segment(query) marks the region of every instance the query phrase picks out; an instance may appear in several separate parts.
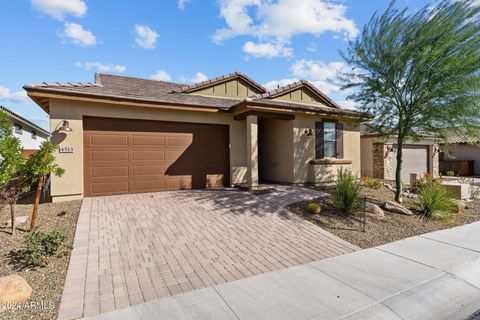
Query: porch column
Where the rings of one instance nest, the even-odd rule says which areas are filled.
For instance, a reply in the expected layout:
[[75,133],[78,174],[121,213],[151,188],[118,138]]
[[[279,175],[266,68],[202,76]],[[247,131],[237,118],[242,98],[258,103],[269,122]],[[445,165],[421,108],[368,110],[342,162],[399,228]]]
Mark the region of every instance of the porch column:
[[249,188],[253,187],[258,186],[258,120],[257,116],[250,115],[246,117],[247,135],[247,183]]

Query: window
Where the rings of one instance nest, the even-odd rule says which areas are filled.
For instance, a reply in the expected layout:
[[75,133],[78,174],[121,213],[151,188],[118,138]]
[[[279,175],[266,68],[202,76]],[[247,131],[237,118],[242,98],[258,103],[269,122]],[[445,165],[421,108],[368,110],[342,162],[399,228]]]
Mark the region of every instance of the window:
[[21,135],[22,133],[22,126],[20,124],[16,124],[15,122],[14,127],[15,134],[16,133]]
[[31,137],[32,139],[36,139],[37,138],[37,134],[36,131],[32,130],[31,133]]
[[333,121],[327,121],[317,122],[315,125],[315,153],[316,159],[333,158],[343,159],[343,124]]
[[323,131],[324,157],[327,158],[331,158],[336,157],[336,123],[332,122],[323,122]]

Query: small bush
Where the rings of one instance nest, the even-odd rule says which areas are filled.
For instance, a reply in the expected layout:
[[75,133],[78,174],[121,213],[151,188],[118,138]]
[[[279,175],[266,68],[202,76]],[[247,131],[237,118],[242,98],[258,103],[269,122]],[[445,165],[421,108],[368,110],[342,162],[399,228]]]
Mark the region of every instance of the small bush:
[[430,218],[437,220],[448,220],[452,218],[456,211],[456,205],[455,201],[446,189],[435,183],[426,184],[418,188],[418,196],[415,202],[417,208],[419,212]]
[[455,176],[455,175],[454,171],[447,171],[446,174],[447,176],[451,176],[451,177]]
[[345,213],[350,213],[361,210],[363,206],[361,198],[359,196],[360,189],[361,187],[355,176],[348,170],[339,169],[337,173],[337,179],[334,187],[331,193],[331,201],[333,206],[337,209]]
[[313,202],[308,204],[307,209],[310,213],[315,214],[320,214],[321,212],[321,206],[317,203],[316,203]]
[[379,179],[372,178],[367,176],[365,176],[361,178],[364,186],[375,189],[379,189],[381,188],[383,184],[382,183]]
[[20,253],[20,264],[24,267],[33,267],[44,266],[48,263],[46,257],[55,254],[67,237],[63,233],[56,231],[48,232],[35,231],[25,236]]

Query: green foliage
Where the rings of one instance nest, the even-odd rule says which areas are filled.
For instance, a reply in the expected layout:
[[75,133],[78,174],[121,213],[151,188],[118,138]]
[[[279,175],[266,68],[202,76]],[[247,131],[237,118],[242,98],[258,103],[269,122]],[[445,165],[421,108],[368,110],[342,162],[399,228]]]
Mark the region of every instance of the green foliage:
[[455,172],[453,171],[448,171],[447,170],[446,175],[451,177],[455,176]]
[[67,237],[62,233],[57,231],[47,232],[35,231],[30,234],[26,235],[20,252],[20,258],[19,263],[24,267],[32,267],[45,266],[48,262],[47,257],[56,253]]
[[337,209],[345,213],[350,213],[361,210],[363,206],[362,200],[359,196],[360,191],[361,187],[355,176],[348,170],[341,169],[337,171],[337,179],[334,187],[331,193],[331,201],[333,206]]
[[381,188],[383,184],[382,183],[379,179],[372,178],[367,176],[365,176],[361,178],[364,186],[375,189],[379,189]]
[[0,187],[3,187],[9,183],[17,174],[24,162],[23,158],[21,156],[22,148],[18,139],[14,137],[11,120],[9,118],[4,112],[0,111]]
[[22,173],[25,177],[29,177],[33,181],[37,180],[40,176],[46,176],[52,173],[57,176],[62,176],[64,173],[64,169],[60,168],[55,162],[56,158],[55,159],[54,153],[58,146],[48,141],[44,141],[41,145],[39,150],[34,153],[30,155],[25,165]]
[[315,214],[320,214],[321,212],[321,206],[317,203],[313,202],[308,204],[307,209],[310,213]]
[[429,4],[417,11],[396,9],[395,0],[391,3],[388,9],[381,15],[375,14],[363,29],[360,37],[351,43],[347,51],[341,54],[353,70],[340,75],[345,90],[349,89],[355,92],[348,97],[358,103],[360,111],[375,116],[370,125],[373,132],[386,136],[397,136],[397,166],[396,171],[397,199],[401,194],[401,172],[403,143],[408,139],[419,139],[422,132],[435,133],[442,136],[447,128],[458,127],[472,128],[480,126],[480,120],[478,116],[480,94],[480,5],[471,0],[454,1],[444,0],[438,3]]
[[456,209],[455,201],[445,188],[438,184],[434,183],[425,184],[418,189],[418,198],[414,201],[418,211],[428,217],[437,220],[448,220],[452,218],[455,213]]

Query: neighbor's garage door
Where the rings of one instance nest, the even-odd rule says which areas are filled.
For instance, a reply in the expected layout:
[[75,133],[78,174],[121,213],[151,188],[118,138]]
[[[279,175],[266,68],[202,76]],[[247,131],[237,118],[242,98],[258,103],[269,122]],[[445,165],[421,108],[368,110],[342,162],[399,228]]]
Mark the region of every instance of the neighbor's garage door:
[[85,117],[83,121],[84,131],[84,196],[93,196],[135,193],[222,186],[229,185],[228,126],[171,122]]
[[[429,157],[428,146],[426,145],[403,145],[403,157],[402,172],[401,174],[403,182],[408,184],[410,181],[410,173],[417,173],[421,175],[429,171],[429,165],[428,161]],[[394,153],[393,167],[394,173],[395,171],[397,162],[396,159],[396,153]],[[397,150],[397,146],[395,144],[393,149]]]

